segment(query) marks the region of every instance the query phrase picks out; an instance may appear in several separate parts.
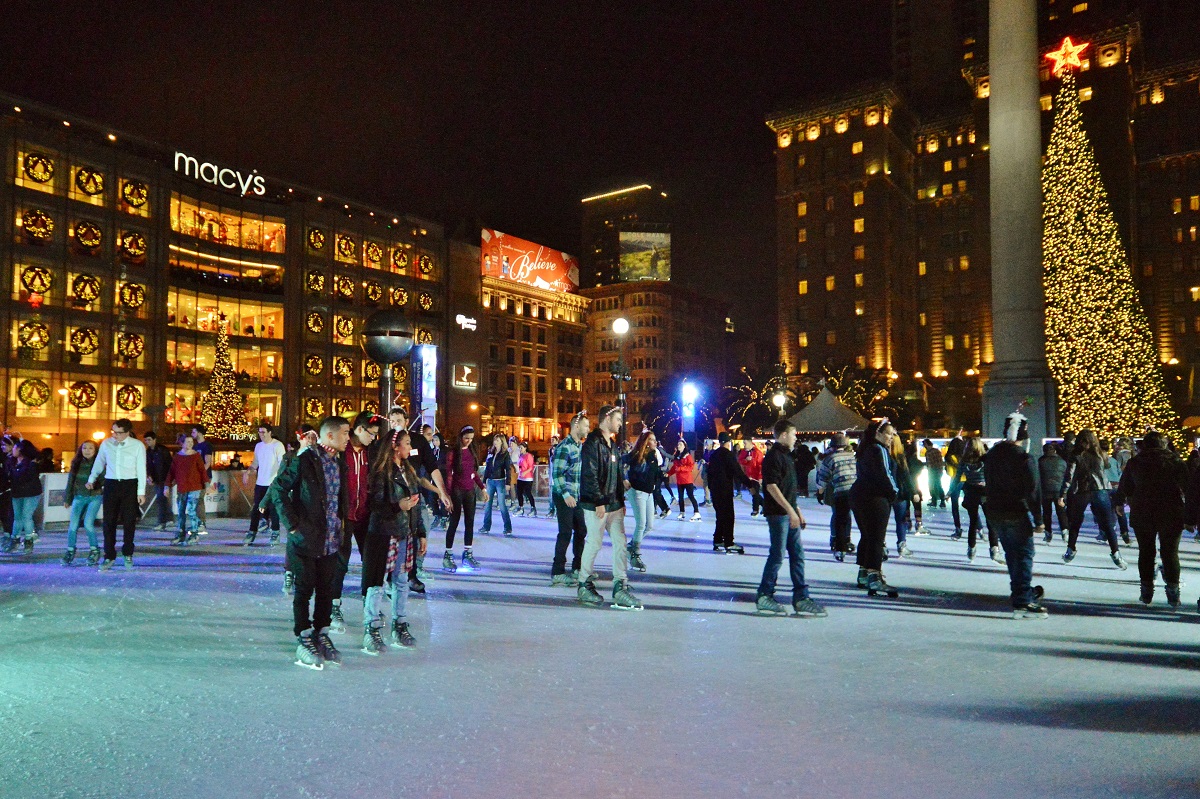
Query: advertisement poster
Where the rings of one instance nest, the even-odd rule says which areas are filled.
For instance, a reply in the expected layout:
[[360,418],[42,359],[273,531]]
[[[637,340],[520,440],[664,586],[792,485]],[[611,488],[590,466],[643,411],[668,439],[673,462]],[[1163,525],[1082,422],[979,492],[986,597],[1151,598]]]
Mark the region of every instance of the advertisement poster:
[[620,257],[619,274],[621,281],[652,280],[670,281],[671,233],[654,232],[620,231],[619,236]]
[[494,230],[484,229],[481,236],[482,266],[482,275],[510,280],[544,290],[571,292],[577,290],[579,283],[579,267],[577,258],[565,253]]

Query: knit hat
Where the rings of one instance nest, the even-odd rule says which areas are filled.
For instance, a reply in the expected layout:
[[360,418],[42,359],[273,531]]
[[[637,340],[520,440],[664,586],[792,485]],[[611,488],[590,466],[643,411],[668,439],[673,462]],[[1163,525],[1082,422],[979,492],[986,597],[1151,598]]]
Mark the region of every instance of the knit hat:
[[722,444],[730,442],[732,439],[731,435],[727,432],[721,432],[718,436],[718,443]]

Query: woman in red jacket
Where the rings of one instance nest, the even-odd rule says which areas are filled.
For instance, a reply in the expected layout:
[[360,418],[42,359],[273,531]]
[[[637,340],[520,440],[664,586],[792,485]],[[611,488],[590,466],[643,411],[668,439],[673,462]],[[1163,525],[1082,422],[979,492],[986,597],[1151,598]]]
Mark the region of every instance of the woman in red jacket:
[[[743,469],[749,478],[761,485],[762,477],[762,465],[765,457],[761,444],[750,442],[747,448],[747,453]],[[763,504],[761,491],[751,488],[752,500],[752,510],[751,517],[758,517],[763,511]]]
[[690,500],[693,508],[692,522],[699,522],[701,518],[694,495],[694,480],[693,475],[695,462],[685,441],[681,438],[677,443],[675,456],[667,475],[674,475],[678,489],[679,511],[679,521],[684,520],[685,509],[684,500],[685,493]]

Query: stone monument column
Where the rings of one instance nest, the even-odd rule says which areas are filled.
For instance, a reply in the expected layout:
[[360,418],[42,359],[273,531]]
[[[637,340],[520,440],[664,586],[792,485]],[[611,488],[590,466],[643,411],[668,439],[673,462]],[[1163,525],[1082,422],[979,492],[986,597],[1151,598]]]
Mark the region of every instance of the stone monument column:
[[1046,361],[1042,246],[1041,137],[1037,0],[990,0],[989,29],[990,98],[989,113],[990,215],[994,362],[983,390],[983,435],[1001,436],[1004,418],[1027,396],[1032,405],[1025,409],[1034,453],[1039,451],[1042,437],[1057,435],[1057,392]]

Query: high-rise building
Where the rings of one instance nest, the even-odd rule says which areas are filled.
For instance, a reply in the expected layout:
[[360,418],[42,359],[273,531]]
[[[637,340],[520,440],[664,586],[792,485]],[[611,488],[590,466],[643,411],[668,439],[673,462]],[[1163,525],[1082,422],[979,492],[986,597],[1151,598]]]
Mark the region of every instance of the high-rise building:
[[580,286],[588,288],[625,281],[644,279],[670,280],[671,213],[668,192],[644,183],[586,197],[581,201],[583,214],[582,233],[582,253],[580,259]]

